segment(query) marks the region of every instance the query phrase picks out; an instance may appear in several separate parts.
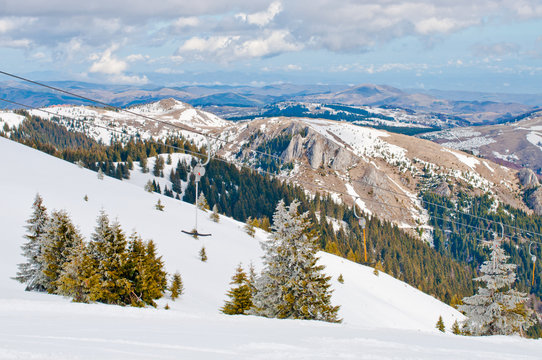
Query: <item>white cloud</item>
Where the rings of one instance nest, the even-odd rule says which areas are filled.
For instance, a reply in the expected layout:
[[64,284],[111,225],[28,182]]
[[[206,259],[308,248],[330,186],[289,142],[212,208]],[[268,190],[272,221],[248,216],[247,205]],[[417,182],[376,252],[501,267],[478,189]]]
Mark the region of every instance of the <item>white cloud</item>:
[[149,55],[137,54],[132,54],[126,57],[126,61],[131,62],[145,61],[149,59],[150,57]]
[[184,72],[184,71],[179,69],[175,69],[164,67],[166,68],[160,68],[155,70],[156,73],[165,74],[183,74]]
[[141,85],[147,84],[149,82],[147,76],[140,76],[132,75],[118,74],[120,75],[116,75],[111,78],[111,82],[113,82],[119,84]]
[[496,42],[498,43],[483,44],[479,43],[473,46],[472,49],[474,55],[481,57],[500,57],[509,55],[516,54],[520,51],[520,47],[518,44],[510,42]]
[[249,57],[249,58],[269,56],[285,52],[297,51],[302,49],[302,45],[291,42],[286,39],[291,36],[288,31],[282,30],[272,31],[267,37],[259,38],[245,41],[235,49],[235,54],[240,57]]
[[236,15],[236,18],[240,19],[240,20],[249,24],[253,24],[262,27],[270,23],[283,9],[281,2],[275,1],[270,4],[267,10],[250,14],[240,13]]
[[193,17],[182,17],[176,20],[173,25],[174,27],[179,28],[195,27],[199,25],[200,21],[198,17],[191,16]]
[[4,39],[0,38],[0,47],[17,48],[30,48],[33,42],[29,39],[8,39],[10,38]]
[[26,26],[30,26],[39,19],[32,17],[0,17],[0,34],[4,34],[9,32]]
[[127,62],[120,60],[113,55],[113,52],[117,50],[119,45],[114,44],[104,51],[101,55],[95,54],[91,55],[90,60],[96,60],[90,67],[89,72],[94,73],[100,73],[112,75],[121,75],[127,68]]
[[240,38],[237,36],[214,36],[206,38],[199,37],[195,36],[185,41],[183,45],[178,49],[178,53],[181,54],[184,52],[216,52],[224,49],[228,47],[234,41]]
[[298,71],[302,70],[302,67],[298,65],[292,64],[287,64],[289,65],[285,66],[285,70],[290,71]]

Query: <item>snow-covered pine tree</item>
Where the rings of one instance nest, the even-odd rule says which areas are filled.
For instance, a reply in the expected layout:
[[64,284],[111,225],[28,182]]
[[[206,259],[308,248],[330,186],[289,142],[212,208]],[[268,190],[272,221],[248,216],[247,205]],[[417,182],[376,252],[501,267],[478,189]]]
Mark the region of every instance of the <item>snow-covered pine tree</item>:
[[184,288],[181,276],[179,272],[177,272],[173,275],[172,279],[171,284],[169,288],[171,295],[171,299],[174,300],[178,298],[179,296],[183,294]]
[[46,231],[40,236],[42,245],[41,252],[38,260],[41,264],[45,278],[45,289],[50,293],[56,292],[58,286],[57,282],[60,276],[65,263],[69,260],[73,252],[80,247],[83,240],[78,230],[71,221],[66,211],[62,210],[58,211],[53,211],[49,220]]
[[230,300],[226,301],[224,305],[220,310],[224,313],[229,315],[246,314],[253,307],[252,298],[252,293],[247,275],[243,269],[241,264],[239,264],[230,284],[234,286],[226,293]]
[[48,217],[46,208],[43,204],[43,200],[39,194],[36,194],[34,202],[32,206],[33,210],[31,217],[27,221],[26,228],[27,232],[24,236],[28,241],[21,246],[22,251],[22,255],[26,258],[26,262],[18,264],[18,271],[15,279],[20,282],[26,284],[26,291],[45,291],[45,286],[46,282],[43,272],[42,263],[39,261],[42,247],[41,240],[41,236],[46,230],[48,222]]
[[218,208],[216,204],[214,204],[212,209],[212,213],[210,215],[210,219],[216,223],[218,223],[220,219],[218,212]]
[[66,263],[64,263],[61,274],[57,282],[57,293],[61,295],[73,297],[72,298],[74,302],[89,302],[89,291],[91,275],[95,273],[94,264],[88,254],[88,250],[83,241],[81,242],[78,249],[77,247]]
[[339,307],[331,305],[330,277],[322,273],[324,266],[317,264],[318,240],[314,231],[309,230],[311,225],[307,212],[303,214],[298,213],[299,202],[295,199],[287,209],[281,199],[273,216],[273,232],[267,241],[261,243],[265,254],[263,259],[264,267],[261,275],[256,282],[256,293],[253,300],[255,313],[267,317],[322,320],[332,322],[339,322],[337,315]]
[[467,318],[465,325],[466,330],[473,335],[504,335],[519,334],[533,324],[530,319],[531,311],[525,307],[525,303],[528,299],[527,295],[511,288],[516,279],[515,269],[517,265],[506,263],[509,256],[505,255],[504,251],[495,240],[492,246],[491,259],[484,262],[479,269],[483,275],[473,280],[485,283],[484,287],[480,286],[476,294],[472,296],[463,298],[463,305],[459,305],[458,309],[466,314]]
[[257,291],[256,288],[257,275],[253,263],[251,262],[249,266],[248,275],[248,284],[250,288],[252,296],[253,298]]
[[123,304],[127,303],[132,289],[132,285],[126,277],[126,264],[128,255],[126,249],[127,241],[118,221],[111,224],[107,215],[102,211],[98,217],[94,233],[92,234],[88,252],[96,271],[92,276],[94,276],[93,286],[89,290],[89,300],[103,302],[110,304]]
[[200,210],[205,211],[209,210],[210,208],[206,199],[203,193],[200,193],[197,201],[197,205]]

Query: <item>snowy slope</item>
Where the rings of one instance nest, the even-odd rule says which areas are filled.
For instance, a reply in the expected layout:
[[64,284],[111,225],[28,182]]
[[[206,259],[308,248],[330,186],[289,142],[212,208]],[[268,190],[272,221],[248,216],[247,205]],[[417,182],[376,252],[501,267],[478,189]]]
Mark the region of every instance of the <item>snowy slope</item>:
[[[250,316],[227,316],[219,313],[230,278],[239,261],[246,265],[252,260],[259,269],[261,252],[258,242],[266,236],[259,229],[255,240],[242,231],[242,224],[222,216],[219,225],[210,221],[207,215],[199,214],[200,231],[214,233],[211,237],[200,240],[181,234],[180,230],[193,228],[194,206],[152,193],[147,193],[138,186],[109,178],[101,180],[92,172],[4,139],[0,137],[0,153],[4,154],[0,174],[0,227],[2,234],[0,241],[0,359],[179,359],[249,359],[292,358],[321,359],[333,357],[348,358],[451,358],[539,358],[542,342],[500,337],[477,339],[438,333],[434,328],[438,316],[442,314],[448,327],[459,314],[453,309],[407,285],[382,273],[378,277],[368,268],[328,254],[321,254],[327,273],[334,278],[333,303],[342,305],[340,315],[345,320],[341,325],[318,322],[267,319]],[[75,304],[59,296],[24,292],[22,285],[9,278],[15,274],[16,264],[24,260],[19,256],[25,224],[36,192],[41,194],[48,209],[67,209],[87,240],[92,231],[99,211],[103,209],[113,218],[117,218],[128,233],[135,229],[145,239],[153,238],[169,272],[181,271],[186,293],[176,302],[166,299],[159,301],[160,309],[125,308],[100,304]],[[197,254],[204,241],[209,259],[206,264],[199,261]],[[154,205],[159,197],[165,206],[164,212],[155,211]],[[342,273],[346,283],[338,284],[335,278]],[[166,302],[171,306],[170,310],[162,309]],[[89,202],[82,200],[86,194]]]

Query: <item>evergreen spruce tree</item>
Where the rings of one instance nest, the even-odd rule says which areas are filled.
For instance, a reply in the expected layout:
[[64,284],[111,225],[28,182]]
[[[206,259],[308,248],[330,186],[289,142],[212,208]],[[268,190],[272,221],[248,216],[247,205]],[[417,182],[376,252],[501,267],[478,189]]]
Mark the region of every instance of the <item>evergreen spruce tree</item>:
[[45,291],[46,282],[43,272],[43,267],[40,258],[42,247],[42,235],[45,233],[48,222],[48,217],[46,208],[43,204],[43,200],[39,194],[36,194],[34,202],[32,206],[33,210],[31,217],[27,221],[26,228],[27,232],[24,236],[28,241],[21,246],[22,251],[22,255],[26,258],[26,262],[18,264],[18,271],[15,279],[20,282],[26,284],[26,291]]
[[230,284],[234,286],[226,293],[231,300],[226,301],[224,305],[220,310],[224,313],[229,315],[246,314],[253,307],[252,298],[252,293],[247,275],[243,269],[241,264],[239,264]]
[[204,246],[203,245],[199,253],[200,259],[202,262],[206,262],[208,259],[207,254],[206,256],[206,251]]
[[139,163],[141,168],[141,171],[144,173],[148,173],[149,171],[148,166],[147,157],[144,151],[140,156],[140,159]]
[[210,219],[216,223],[218,223],[220,219],[218,212],[218,208],[216,204],[214,204],[212,209],[212,213],[210,215]]
[[154,191],[155,187],[152,181],[150,180],[148,180],[144,187],[144,190],[151,193]]
[[153,175],[157,177],[161,176],[161,173],[163,177],[163,173],[162,172],[164,168],[164,161],[162,157],[163,156],[158,155],[155,160],[155,163],[153,169]]
[[527,295],[511,288],[516,279],[515,269],[517,265],[505,263],[510,256],[505,255],[504,251],[495,240],[492,246],[491,259],[483,263],[479,269],[483,275],[473,280],[485,283],[484,287],[480,286],[476,294],[463,299],[463,305],[458,306],[459,310],[465,312],[467,319],[465,325],[466,330],[473,335],[501,335],[520,334],[533,324],[530,319],[531,311],[525,307],[525,303],[528,299]]
[[89,290],[89,300],[103,302],[110,304],[126,304],[132,290],[132,284],[126,277],[127,256],[128,256],[126,249],[127,242],[126,237],[117,221],[111,224],[107,215],[102,211],[98,217],[94,233],[92,234],[88,252],[96,272],[92,274],[93,277],[92,286]]
[[96,273],[93,260],[89,257],[88,250],[83,241],[79,245],[64,264],[61,274],[57,282],[57,293],[61,295],[72,297],[74,302],[89,302],[89,287],[92,275]]
[[104,173],[100,167],[98,170],[97,177],[98,179],[103,180],[104,178]]
[[437,322],[435,328],[442,332],[445,332],[445,326],[443,321],[442,316],[439,316],[439,318]]
[[160,199],[159,198],[156,205],[155,203],[155,208],[160,211],[163,211],[164,209],[164,205],[162,204]]
[[460,335],[461,334],[461,330],[458,322],[457,319],[452,326],[452,333],[456,335]]
[[133,290],[131,293],[131,303],[135,306],[141,306],[148,304],[156,307],[154,300],[162,297],[167,287],[167,277],[161,257],[157,256],[156,247],[153,241],[144,242],[137,233],[135,233],[131,236],[129,248],[129,262],[127,267],[130,281],[133,283]]
[[203,193],[200,193],[197,201],[197,205],[200,210],[206,211],[210,209],[210,208],[206,199]]
[[174,300],[178,298],[179,296],[183,294],[184,289],[181,276],[179,272],[177,272],[173,275],[172,279],[171,284],[169,288],[171,295],[171,299]]
[[330,278],[321,272],[325,267],[317,264],[318,240],[314,231],[309,231],[311,224],[308,218],[308,213],[298,214],[299,201],[294,200],[287,209],[281,199],[273,216],[273,232],[267,241],[261,243],[264,250],[264,268],[256,284],[256,293],[253,300],[255,307],[255,313],[267,317],[322,320],[332,322],[340,321],[337,316],[339,306],[331,306]]
[[42,245],[41,252],[38,260],[41,264],[45,278],[45,289],[50,293],[55,293],[58,285],[57,282],[60,276],[65,263],[68,262],[73,252],[81,246],[82,238],[77,229],[71,221],[65,210],[53,211],[47,226],[47,230],[40,236]]
[[244,228],[245,231],[249,236],[254,237],[256,232],[252,217],[249,216],[246,221]]
[[338,278],[339,279],[337,279],[339,283],[343,284],[344,283],[344,279],[342,273],[341,273]]

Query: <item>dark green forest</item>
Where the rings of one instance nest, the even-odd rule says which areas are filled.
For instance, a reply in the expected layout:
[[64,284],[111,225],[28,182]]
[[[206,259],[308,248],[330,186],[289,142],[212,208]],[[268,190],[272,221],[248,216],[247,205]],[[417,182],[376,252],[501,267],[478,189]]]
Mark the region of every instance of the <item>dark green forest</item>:
[[[528,215],[523,211],[501,203],[497,209],[493,209],[493,201],[489,195],[478,196],[474,197],[460,191],[456,196],[455,201],[432,193],[426,193],[422,194],[427,209],[431,216],[431,225],[435,227],[434,236],[434,246],[437,251],[462,263],[468,264],[472,269],[477,269],[486,260],[490,250],[483,243],[502,238],[502,230],[499,223],[504,225],[504,239],[503,246],[506,252],[510,257],[510,262],[518,265],[517,276],[518,288],[522,291],[535,294],[538,298],[542,296],[541,278],[535,275],[534,285],[531,286],[533,264],[529,252],[529,244],[531,239],[538,242],[542,239],[533,237],[526,232],[542,233],[542,217],[534,215]],[[540,269],[540,258],[541,252],[539,246],[532,246],[532,251],[537,257],[536,268]],[[461,211],[455,211],[449,209],[464,209]]]

